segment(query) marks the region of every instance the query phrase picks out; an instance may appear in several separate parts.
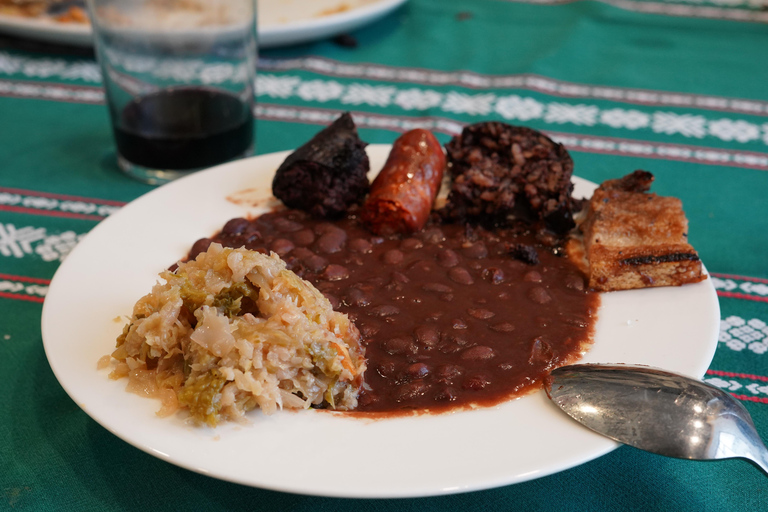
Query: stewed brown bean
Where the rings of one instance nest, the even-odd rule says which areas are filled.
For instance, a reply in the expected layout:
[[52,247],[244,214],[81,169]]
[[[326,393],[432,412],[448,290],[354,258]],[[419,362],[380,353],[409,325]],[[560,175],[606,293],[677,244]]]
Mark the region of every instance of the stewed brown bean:
[[382,261],[386,264],[391,265],[396,265],[402,262],[404,258],[403,252],[397,249],[392,249],[385,252],[382,257]]
[[349,246],[350,251],[357,253],[367,254],[371,252],[373,248],[373,244],[367,240],[363,238],[357,238],[350,241]]
[[465,285],[470,285],[474,283],[474,280],[468,270],[462,267],[455,267],[448,270],[448,275],[451,280],[457,283]]
[[343,266],[335,264],[329,264],[325,269],[321,275],[322,278],[331,281],[336,281],[348,278],[350,274],[348,269]]
[[293,235],[293,239],[296,245],[303,246],[307,246],[311,244],[315,241],[315,235],[313,231],[309,229],[303,229],[298,231]]
[[453,267],[457,265],[459,261],[459,258],[456,252],[450,249],[445,249],[437,253],[437,259],[440,265],[446,267]]
[[321,235],[317,241],[317,245],[318,251],[322,253],[331,254],[339,252],[343,249],[346,242],[347,236],[346,232],[340,229],[328,229]]
[[543,305],[548,303],[552,301],[552,298],[548,291],[542,287],[538,286],[531,289],[528,294],[529,298],[535,303]]
[[429,348],[434,347],[438,342],[440,338],[440,334],[437,328],[433,325],[426,324],[417,326],[414,332],[417,342]]
[[286,255],[295,248],[294,243],[290,240],[284,238],[280,238],[273,241],[270,245],[270,250],[276,253],[281,257]]

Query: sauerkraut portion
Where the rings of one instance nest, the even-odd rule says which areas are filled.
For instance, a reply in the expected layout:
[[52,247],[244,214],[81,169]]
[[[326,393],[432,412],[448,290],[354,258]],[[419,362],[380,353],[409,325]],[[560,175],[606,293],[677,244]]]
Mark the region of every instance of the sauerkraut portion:
[[130,320],[117,340],[117,348],[111,355],[117,363],[110,376],[115,379],[127,377],[129,391],[161,399],[163,404],[158,414],[168,415],[185,408],[196,422],[216,426],[221,420],[241,420],[246,412],[259,407],[266,415],[283,408],[294,409],[318,407],[346,410],[355,409],[365,366],[360,334],[346,315],[333,310],[329,301],[313,286],[290,271],[279,257],[245,249],[231,249],[214,244],[192,261],[180,263],[175,271],[164,271],[150,293],[136,303]]

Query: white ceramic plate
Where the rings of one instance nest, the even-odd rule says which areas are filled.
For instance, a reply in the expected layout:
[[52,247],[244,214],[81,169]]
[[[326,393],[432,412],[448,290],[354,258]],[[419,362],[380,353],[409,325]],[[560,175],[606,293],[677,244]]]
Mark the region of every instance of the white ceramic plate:
[[[604,454],[619,446],[570,420],[540,392],[490,408],[448,414],[369,421],[321,411],[279,412],[268,418],[254,411],[251,425],[224,425],[214,430],[189,426],[177,418],[160,419],[154,414],[159,402],[124,392],[126,381],[113,381],[95,367],[100,356],[110,353],[125,321],[117,318],[131,313],[134,302],[150,290],[158,272],[185,255],[194,240],[215,233],[230,218],[263,212],[267,207],[273,173],[287,155],[287,151],[243,160],[194,174],[150,192],[100,223],[79,243],[54,276],[43,308],[42,329],[46,355],[57,378],[70,397],[91,417],[123,440],[163,460],[213,477],[258,487],[307,494],[350,497],[418,497],[482,489],[529,480],[567,469]],[[708,367],[717,345],[719,306],[710,279],[693,285],[603,294],[594,344],[584,362],[631,363],[655,366],[701,378]],[[390,147],[386,145],[368,146],[372,170],[383,165]],[[576,195],[589,196],[595,185],[576,178]],[[261,206],[245,206],[252,198],[262,198]]]
[[326,38],[354,30],[383,17],[407,1],[405,0],[259,0],[259,44],[261,48],[284,46]]
[[92,40],[91,27],[87,24],[58,22],[49,18],[29,18],[6,15],[0,15],[0,33],[46,42],[77,46],[91,46]]
[[[258,6],[259,44],[261,48],[268,48],[302,43],[329,37],[359,28],[386,15],[408,0],[260,0]],[[48,42],[81,46],[91,46],[91,25],[71,23],[60,23],[48,18],[27,18],[5,15],[0,15],[0,32],[12,35]]]

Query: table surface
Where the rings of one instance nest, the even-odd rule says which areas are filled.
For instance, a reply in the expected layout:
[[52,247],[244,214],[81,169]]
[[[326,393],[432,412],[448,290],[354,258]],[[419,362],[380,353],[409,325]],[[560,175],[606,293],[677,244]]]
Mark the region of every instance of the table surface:
[[[342,111],[352,111],[364,141],[390,144],[400,132],[415,126],[431,128],[444,143],[466,124],[490,119],[533,127],[564,143],[575,161],[575,174],[597,182],[643,168],[656,174],[655,193],[681,197],[690,222],[690,240],[709,269],[721,303],[719,346],[704,380],[733,393],[747,407],[763,437],[768,437],[768,56],[768,13],[763,2],[747,0],[708,0],[508,1],[412,0],[386,18],[350,34],[356,47],[329,40],[262,52],[258,63],[257,154],[295,148]],[[745,461],[695,462],[664,458],[626,447],[575,468],[551,476],[487,491],[409,500],[347,500],[294,495],[236,485],[186,471],[139,451],[98,426],[62,391],[47,363],[38,326],[49,281],[74,245],[104,218],[153,188],[119,173],[98,70],[90,51],[0,36],[0,375],[0,509],[15,510],[417,510],[613,510],[768,510],[767,478]]]

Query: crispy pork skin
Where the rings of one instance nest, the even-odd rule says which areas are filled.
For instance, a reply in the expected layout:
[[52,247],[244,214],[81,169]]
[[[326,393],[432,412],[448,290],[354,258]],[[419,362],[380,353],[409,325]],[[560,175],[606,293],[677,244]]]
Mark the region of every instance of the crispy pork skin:
[[636,171],[620,179],[606,181],[597,189],[585,207],[584,215],[579,227],[582,237],[582,247],[577,243],[569,243],[569,250],[574,259],[585,258],[583,265],[587,272],[590,288],[599,291],[608,291],[661,286],[674,286],[701,281],[706,278],[697,252],[687,241],[688,222],[679,199],[671,197],[664,197],[648,192],[654,176],[647,171]]

